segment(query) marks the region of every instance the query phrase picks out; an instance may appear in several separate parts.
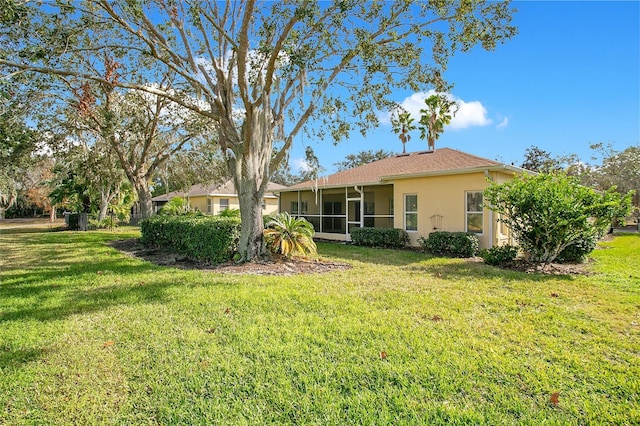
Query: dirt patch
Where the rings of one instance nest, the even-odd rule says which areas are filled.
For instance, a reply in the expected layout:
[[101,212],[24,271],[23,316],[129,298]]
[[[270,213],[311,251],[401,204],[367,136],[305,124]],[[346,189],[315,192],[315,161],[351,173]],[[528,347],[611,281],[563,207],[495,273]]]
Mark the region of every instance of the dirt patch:
[[[577,263],[567,264],[553,263],[549,265],[542,271],[535,269],[534,265],[523,260],[517,260],[506,265],[498,266],[500,269],[511,270],[528,273],[534,273],[550,275],[577,275],[586,276],[593,275],[590,264],[594,262],[594,259],[590,259],[585,263]],[[472,262],[483,263],[483,259],[479,257],[469,258],[468,261]]]
[[132,257],[138,258],[158,265],[171,266],[183,269],[195,269],[220,273],[262,275],[270,275],[285,276],[301,274],[324,273],[334,271],[351,269],[350,265],[342,263],[328,261],[323,259],[311,260],[297,259],[293,260],[282,257],[263,261],[239,264],[232,262],[221,264],[212,264],[208,262],[199,262],[188,259],[184,256],[168,250],[148,248],[139,243],[139,238],[113,241],[109,245]]
[[537,273],[551,275],[577,275],[588,276],[593,274],[593,273],[589,265],[594,260],[590,260],[586,263],[566,264],[553,263],[549,265],[542,271],[536,270],[532,264],[523,261],[515,262],[510,269],[512,269],[528,273]]

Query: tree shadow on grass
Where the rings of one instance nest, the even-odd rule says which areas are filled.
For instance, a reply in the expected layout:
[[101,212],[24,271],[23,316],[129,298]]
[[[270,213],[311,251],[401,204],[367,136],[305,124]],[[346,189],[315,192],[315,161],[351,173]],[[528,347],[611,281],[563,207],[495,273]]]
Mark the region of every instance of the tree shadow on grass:
[[468,259],[462,259],[439,257],[422,252],[416,249],[388,249],[364,247],[334,243],[322,243],[318,245],[322,255],[336,257],[344,261],[356,261],[378,265],[398,266],[405,271],[428,274],[440,278],[464,279],[475,278],[495,279],[504,281],[521,280],[545,281],[558,279],[565,280],[574,280],[575,275],[558,273],[553,274],[505,269],[484,264],[476,258]]
[[0,346],[0,369],[4,370],[13,368],[40,359],[46,351],[41,348],[17,349],[13,349],[8,346]]
[[329,256],[338,258],[342,261],[355,261],[380,265],[399,266],[405,266],[424,261],[433,257],[419,251],[411,249],[390,249],[358,246],[349,244],[330,242],[318,242],[318,252],[323,256]]
[[414,265],[409,265],[403,268],[403,270],[431,275],[438,278],[462,280],[471,278],[478,279],[486,279],[506,282],[518,280],[524,280],[542,282],[554,280],[573,281],[576,277],[569,274],[549,274],[538,272],[529,273],[517,270],[504,269],[497,267],[484,264],[483,262],[472,259],[460,259],[460,261],[455,263],[434,263]]
[[[82,275],[77,283],[46,284],[40,285],[34,284],[38,281],[47,280],[55,281],[55,279],[74,275],[75,271],[71,270],[64,274],[58,272],[34,273],[35,278],[30,278],[28,274],[23,274],[23,280],[12,284],[1,286],[3,295],[18,301],[16,304],[20,305],[19,299],[29,299],[37,296],[38,304],[33,303],[0,313],[0,323],[30,319],[38,321],[60,320],[72,315],[83,314],[103,310],[112,306],[162,301],[165,297],[166,290],[183,284],[168,277],[160,280],[151,276],[143,281],[133,282],[126,277],[123,284],[91,284],[90,279],[91,275],[96,276],[101,267],[107,266],[99,263],[93,272],[84,270]],[[141,267],[132,266],[125,268],[121,268],[112,275],[114,279],[132,274],[139,274],[153,272],[149,264]]]
[[[160,278],[152,275],[161,268],[144,263],[137,265],[120,265],[116,271],[108,274],[106,279],[113,277],[112,282],[106,282],[102,274],[100,283],[92,284],[91,277],[99,277],[98,271],[109,271],[110,262],[98,262],[89,268],[73,269],[66,271],[40,271],[22,274],[15,283],[0,286],[3,298],[14,301],[14,306],[0,311],[0,327],[8,327],[10,323],[15,328],[19,330],[22,324],[31,321],[43,322],[62,321],[74,315],[85,315],[106,310],[116,306],[129,306],[152,303],[162,303],[168,300],[168,290],[174,287],[185,285],[179,280],[173,279],[169,273]],[[0,370],[7,368],[16,368],[23,364],[36,361],[46,354],[47,347],[34,347],[12,346],[9,339],[4,344],[0,343]],[[69,282],[69,277],[79,273],[78,280]],[[134,279],[133,274],[140,274],[141,280]],[[56,278],[62,278],[57,285]],[[47,340],[56,338],[50,335]],[[117,283],[121,278],[122,284]]]

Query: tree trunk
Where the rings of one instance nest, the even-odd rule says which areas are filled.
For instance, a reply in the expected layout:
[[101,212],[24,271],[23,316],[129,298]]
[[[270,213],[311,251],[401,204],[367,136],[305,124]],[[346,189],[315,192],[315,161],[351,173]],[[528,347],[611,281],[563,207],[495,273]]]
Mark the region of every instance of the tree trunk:
[[241,219],[241,233],[238,246],[238,250],[241,256],[241,261],[255,261],[265,256],[266,252],[263,236],[262,201],[264,191],[260,191],[254,180],[245,180],[239,183],[237,189],[240,207]]
[[138,197],[138,201],[140,208],[141,219],[148,218],[152,216],[152,197],[148,182],[145,177],[135,179],[132,183],[136,192]]
[[[235,152],[231,155],[227,154],[227,164],[232,175],[239,200],[241,219],[241,233],[238,246],[238,250],[241,257],[240,261],[245,261],[249,262],[258,260],[266,255],[266,251],[263,234],[262,203],[269,179],[269,166],[272,155],[274,133],[272,117],[268,108],[249,108],[247,112],[246,121],[242,133],[243,143],[234,145],[241,152]],[[235,130],[230,126],[226,129],[229,133]]]
[[111,197],[110,197],[102,191],[100,199],[100,204],[98,217],[98,221],[102,221],[106,218],[110,200]]

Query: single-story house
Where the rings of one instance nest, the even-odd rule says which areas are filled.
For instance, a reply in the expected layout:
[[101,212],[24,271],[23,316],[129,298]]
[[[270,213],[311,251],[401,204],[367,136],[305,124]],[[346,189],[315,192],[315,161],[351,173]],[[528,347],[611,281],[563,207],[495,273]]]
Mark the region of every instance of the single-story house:
[[[214,215],[224,210],[231,209],[239,209],[239,200],[232,181],[228,181],[221,183],[197,184],[184,191],[175,191],[152,198],[153,208],[156,213],[171,199],[175,197],[183,197],[187,199],[192,209],[200,211],[206,214]],[[262,207],[264,215],[278,213],[279,203],[274,191],[286,189],[285,186],[270,182],[264,195]]]
[[420,237],[426,237],[433,231],[463,231],[477,234],[484,248],[510,243],[509,229],[498,221],[497,214],[483,207],[483,190],[488,187],[490,181],[502,183],[512,178],[516,174],[533,173],[523,169],[449,148],[441,148],[436,150],[401,154],[327,176],[275,191],[280,197],[280,211],[303,217],[313,224],[318,238],[342,241],[350,241],[350,230],[356,227],[393,227],[406,230],[410,237],[410,244],[416,246]]

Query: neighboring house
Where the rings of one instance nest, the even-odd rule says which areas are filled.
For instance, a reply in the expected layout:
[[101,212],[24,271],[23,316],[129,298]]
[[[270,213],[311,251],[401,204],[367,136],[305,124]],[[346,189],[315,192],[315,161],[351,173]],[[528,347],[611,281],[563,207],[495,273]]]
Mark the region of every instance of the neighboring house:
[[[232,180],[223,183],[197,184],[185,191],[176,191],[172,192],[152,198],[153,206],[156,213],[171,199],[175,197],[183,197],[187,199],[190,205],[191,209],[200,211],[206,214],[216,215],[221,211],[228,209],[239,209],[239,201]],[[285,186],[273,183],[269,183],[268,187],[263,199],[263,214],[271,214],[278,213],[278,198],[273,191],[286,189]]]
[[497,220],[497,214],[483,207],[483,191],[489,184],[489,180],[500,183],[510,180],[515,174],[532,173],[523,169],[448,148],[441,148],[436,150],[403,154],[377,161],[312,181],[308,181],[277,191],[280,195],[280,211],[303,217],[313,224],[318,238],[345,241],[350,241],[349,231],[355,227],[393,227],[406,230],[410,237],[410,244],[415,246],[419,237],[426,237],[433,231],[465,231],[477,234],[484,248],[503,244],[510,241],[509,230]]

